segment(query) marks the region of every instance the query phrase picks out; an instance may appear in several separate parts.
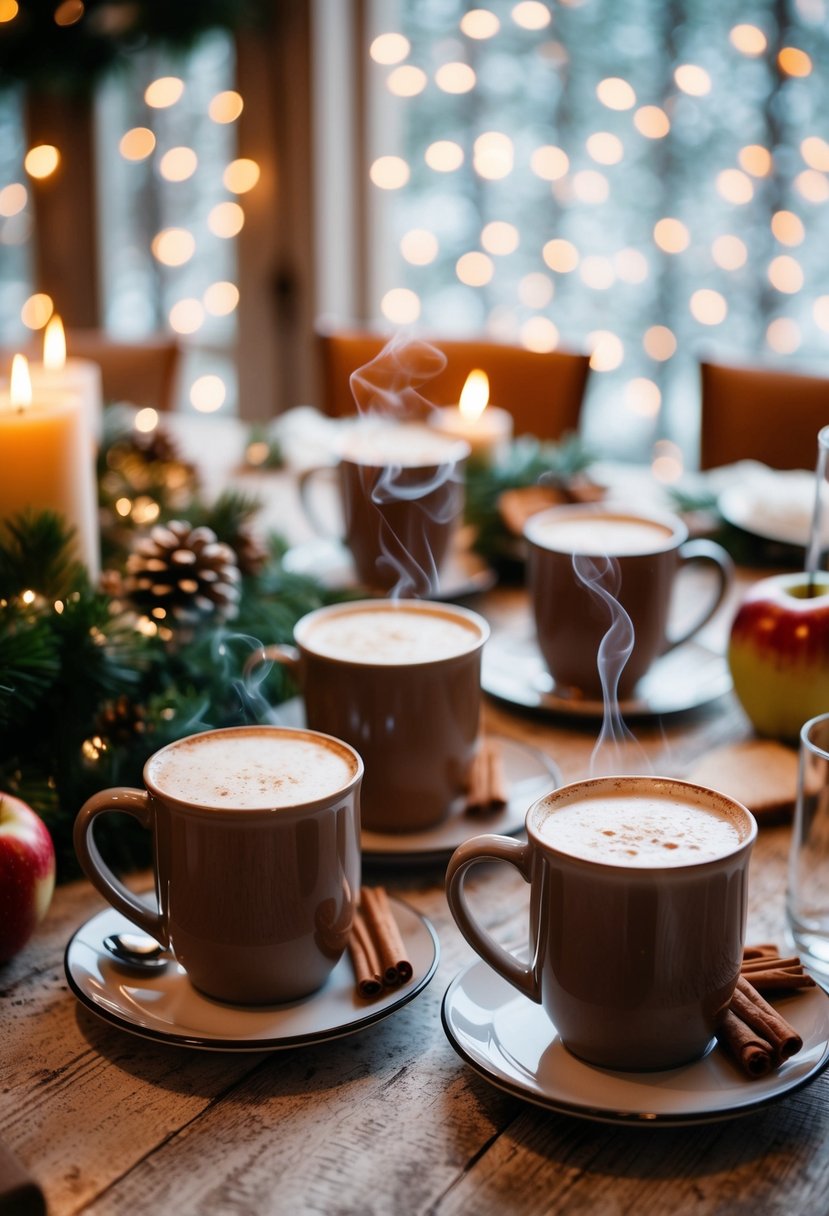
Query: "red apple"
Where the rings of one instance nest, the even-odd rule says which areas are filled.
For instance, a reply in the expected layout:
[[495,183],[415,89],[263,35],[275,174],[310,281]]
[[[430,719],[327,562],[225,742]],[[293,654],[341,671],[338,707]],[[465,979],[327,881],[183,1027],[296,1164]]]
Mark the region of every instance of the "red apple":
[[48,910],[54,888],[55,876],[55,855],[53,843],[46,825],[30,807],[20,799],[0,792],[0,964],[13,957],[26,943]]
[[811,595],[807,576],[802,573],[774,576],[761,580],[750,589],[738,610],[732,626],[728,656],[736,694],[758,733],[784,740],[797,741],[801,727],[811,717],[829,710],[829,575],[821,572],[815,575]]

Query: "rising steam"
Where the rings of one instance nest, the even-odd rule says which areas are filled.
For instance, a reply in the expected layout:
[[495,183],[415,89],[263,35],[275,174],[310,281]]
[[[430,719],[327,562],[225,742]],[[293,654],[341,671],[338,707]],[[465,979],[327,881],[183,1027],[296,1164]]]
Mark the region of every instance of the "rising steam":
[[[432,458],[422,466],[399,463],[386,465],[376,483],[373,469],[364,469],[361,479],[364,492],[380,513],[380,542],[382,553],[378,575],[395,578],[389,597],[424,597],[439,591],[439,574],[428,540],[428,523],[448,524],[461,512],[463,472],[457,459],[436,464]],[[426,424],[435,406],[422,394],[420,387],[444,370],[447,360],[442,351],[421,340],[395,335],[374,359],[350,375],[350,386],[359,414],[364,418]],[[408,509],[395,514],[394,506],[406,503]]]
[[591,777],[620,774],[631,767],[630,745],[634,744],[634,753],[641,762],[636,768],[636,772],[651,772],[651,766],[643,750],[625,724],[620,707],[618,695],[619,679],[634,647],[634,627],[629,615],[617,598],[621,587],[621,574],[619,563],[612,557],[595,558],[576,554],[572,557],[574,572],[587,591],[606,611],[609,625],[598,648],[597,665],[603,696],[603,715],[602,726],[591,756],[589,773]]

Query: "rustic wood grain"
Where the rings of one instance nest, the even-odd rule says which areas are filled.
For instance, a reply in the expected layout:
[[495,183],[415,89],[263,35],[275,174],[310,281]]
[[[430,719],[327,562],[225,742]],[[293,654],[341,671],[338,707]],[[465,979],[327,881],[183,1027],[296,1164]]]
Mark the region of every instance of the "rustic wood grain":
[[[732,1122],[681,1129],[612,1127],[550,1114],[497,1090],[467,1068],[453,1051],[440,1025],[440,1005],[446,985],[474,956],[454,926],[442,891],[443,865],[407,870],[370,867],[370,875],[432,919],[443,951],[437,976],[421,995],[384,1021],[354,1036],[304,1049],[258,1054],[203,1053],[154,1044],[115,1030],[78,1006],[63,977],[62,954],[72,930],[104,905],[86,882],[73,883],[59,890],[46,921],[25,951],[0,970],[0,1123],[3,1138],[45,1188],[52,1216],[191,1214],[364,1216],[541,1213],[611,1216],[819,1213],[829,1210],[829,1081],[825,1077],[763,1112]],[[645,756],[655,771],[676,776],[712,745],[748,735],[748,724],[732,696],[693,714],[636,726],[631,758]],[[567,781],[586,776],[597,726],[519,713],[489,702],[486,728],[538,746],[555,759]],[[789,827],[762,828],[751,868],[749,939],[781,940]],[[469,874],[470,898],[482,922],[499,940],[517,947],[527,939],[527,888],[516,871],[504,865],[481,865]],[[511,591],[487,600],[495,616],[523,606]],[[135,889],[148,885],[147,874],[132,879]]]

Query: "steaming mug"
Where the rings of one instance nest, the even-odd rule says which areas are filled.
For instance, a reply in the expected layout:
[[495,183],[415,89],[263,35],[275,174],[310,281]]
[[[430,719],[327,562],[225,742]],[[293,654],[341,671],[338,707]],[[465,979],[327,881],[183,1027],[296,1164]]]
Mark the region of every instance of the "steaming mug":
[[[644,776],[594,778],[562,787],[534,802],[526,815],[527,843],[489,834],[466,841],[454,853],[447,868],[446,889],[450,910],[468,943],[500,976],[529,999],[541,1005],[567,1049],[597,1066],[630,1071],[676,1067],[700,1057],[712,1042],[718,1016],[728,1006],[740,971],[745,929],[749,858],[758,828],[748,809],[726,795],[683,781]],[[467,871],[479,862],[506,861],[530,884],[530,943],[527,963],[503,949],[478,923],[469,908],[464,887]]]
[[303,470],[299,480],[300,501],[311,525],[321,535],[333,535],[320,513],[313,485],[323,476],[337,477],[346,545],[351,553],[359,582],[366,587],[388,590],[395,587],[402,596],[425,596],[438,590],[440,573],[464,509],[464,466],[471,449],[466,441],[448,438],[421,424],[368,421],[356,424],[343,439],[338,466]]
[[296,646],[270,645],[253,654],[245,667],[248,675],[266,662],[276,661],[292,670],[302,690],[309,726],[348,741],[360,754],[366,766],[361,799],[363,828],[384,833],[416,832],[432,828],[460,808],[478,741],[481,700],[481,652],[490,630],[484,618],[463,607],[418,600],[375,599],[330,605],[307,614],[293,627]]
[[[83,805],[74,827],[74,845],[85,874],[103,897],[132,922],[173,951],[194,986],[215,999],[246,1005],[298,1000],[317,990],[327,979],[346,946],[359,893],[360,873],[359,789],[363,773],[362,759],[345,742],[314,732],[263,725],[206,731],[171,743],[151,756],[144,768],[144,789],[114,788],[97,793]],[[149,907],[130,892],[105,863],[94,840],[94,823],[113,810],[131,815],[152,832],[157,907]]]
[[[723,548],[707,539],[688,540],[687,528],[677,516],[667,513],[619,509],[599,504],[552,507],[529,518],[523,532],[529,544],[528,576],[539,648],[559,693],[600,699],[604,696],[598,661],[618,665],[627,649],[631,650],[619,677],[618,696],[627,698],[657,658],[689,640],[708,622],[726,597],[733,580],[733,563]],[[706,562],[716,572],[716,588],[692,624],[681,633],[669,636],[668,628],[674,579],[681,566]],[[620,614],[612,599],[625,610]]]

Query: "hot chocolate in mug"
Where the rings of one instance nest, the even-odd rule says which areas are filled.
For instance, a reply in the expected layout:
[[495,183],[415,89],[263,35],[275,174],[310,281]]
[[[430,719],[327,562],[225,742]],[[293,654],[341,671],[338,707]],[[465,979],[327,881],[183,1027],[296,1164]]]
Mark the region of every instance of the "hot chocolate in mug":
[[319,477],[335,475],[338,481],[344,540],[352,555],[358,580],[363,586],[387,590],[394,588],[403,596],[426,596],[439,590],[440,573],[463,515],[465,464],[471,449],[465,440],[446,437],[424,424],[366,419],[347,431],[342,440],[339,463],[335,468],[316,468],[303,471],[299,483],[301,503],[314,529],[322,535],[331,535],[333,530],[321,519],[314,492]]
[[479,743],[482,650],[490,631],[487,622],[478,614],[462,607],[425,601],[379,599],[332,604],[307,614],[294,627],[295,646],[273,644],[254,653],[247,665],[248,675],[263,662],[277,661],[294,672],[302,692],[309,726],[348,741],[361,755],[366,766],[361,797],[363,827],[383,834],[425,831],[448,818],[465,794],[471,764]]
[[[728,1006],[739,974],[744,943],[749,859],[757,828],[749,810],[724,794],[683,781],[647,776],[595,778],[565,786],[535,801],[526,815],[527,843],[491,835],[474,838],[461,845],[450,860],[446,880],[449,907],[467,941],[490,966],[527,998],[542,1005],[567,1049],[588,1062],[613,1069],[638,1070],[671,1068],[701,1057],[712,1042],[719,1014]],[[526,963],[497,944],[471,914],[464,888],[465,875],[475,864],[498,860],[514,865],[531,888],[529,959]]]
[[[344,742],[316,732],[269,726],[250,726],[204,732],[171,743],[154,754],[144,766],[144,789],[106,789],[89,799],[78,814],[74,831],[75,849],[87,877],[113,907],[175,954],[194,986],[212,998],[234,1003],[257,1004],[291,1001],[310,995],[324,983],[346,947],[360,888],[359,790],[364,768],[359,755]],[[149,907],[130,892],[105,863],[94,840],[94,820],[114,810],[133,816],[153,834],[156,907]]]
[[[529,546],[528,577],[539,648],[560,695],[601,699],[603,691],[599,660],[619,663],[616,647],[632,648],[620,671],[618,693],[627,698],[657,658],[693,637],[721,605],[733,580],[733,565],[727,553],[716,543],[703,539],[689,540],[686,525],[672,513],[618,509],[599,503],[550,508],[530,517],[524,529]],[[671,628],[672,595],[678,570],[691,563],[709,565],[715,576],[715,587],[703,594],[700,608],[694,605],[693,622],[680,631]],[[620,620],[619,604],[629,619]]]

